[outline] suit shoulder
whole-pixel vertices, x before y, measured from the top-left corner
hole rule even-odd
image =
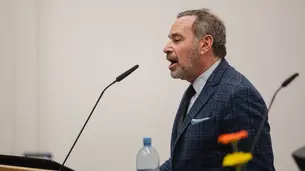
[[[253,109],[257,109],[262,113],[266,113],[267,107],[265,102],[262,96],[259,92],[249,80],[242,74],[233,68],[229,67],[222,77],[218,84],[214,87],[215,94],[214,95],[214,99],[218,101],[219,103],[223,104],[225,109],[232,108],[233,104],[244,105],[250,105],[252,110]]]
[[[215,86],[216,93],[217,92],[223,94],[225,94],[229,96],[233,96],[242,94],[247,95],[247,94],[252,96],[254,95],[260,97],[258,98],[262,98],[261,94],[259,92],[251,82],[242,74],[238,71],[234,69],[234,68],[230,66],[223,75],[220,81],[217,86]]]

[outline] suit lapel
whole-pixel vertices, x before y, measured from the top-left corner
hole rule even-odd
[[[182,100],[181,100],[176,116],[174,120],[174,124],[172,129],[171,142],[171,149],[172,147],[171,151],[173,151],[175,143],[173,142],[176,142],[177,138],[177,134],[178,128],[177,130],[177,125],[179,121],[179,117],[181,117],[177,115],[181,109]],[[182,98],[183,99],[185,95],[185,92]]]
[[[182,124],[179,130],[176,129],[177,132],[178,130],[178,134],[175,140],[174,146],[175,146],[183,132],[184,132],[191,122],[191,118],[192,120],[198,113],[201,108],[206,104],[210,97],[214,94],[214,90],[212,86],[210,85],[208,85],[204,87],[200,94],[191,108],[189,112],[186,116],[185,119]]]
[[[219,65],[214,71],[211,75],[209,79],[207,80],[206,84],[200,93],[198,97],[194,103],[181,126],[179,130],[178,130],[177,129],[176,122],[177,122],[175,118],[175,120],[173,129],[172,142],[174,142],[173,147],[172,153],[176,145],[180,138],[183,133],[189,125],[190,124],[192,119],[196,116],[202,107],[207,103],[210,98],[214,93],[214,89],[213,87],[217,84],[218,84],[222,76],[227,69],[229,65],[225,59],[222,59],[221,63]],[[177,136],[177,130],[178,134]],[[180,111],[180,106],[179,109]]]

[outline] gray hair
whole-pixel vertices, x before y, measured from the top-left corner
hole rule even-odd
[[[226,48],[226,29],[224,24],[217,16],[213,14],[207,9],[202,8],[204,9],[187,10],[182,12],[178,14],[177,18],[179,18],[185,16],[196,16],[196,19],[193,24],[193,31],[197,39],[201,39],[202,38],[206,35],[211,35],[214,39],[212,47],[215,55],[221,58],[223,58],[227,55]]]

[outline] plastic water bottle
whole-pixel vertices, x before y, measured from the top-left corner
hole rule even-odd
[[[137,154],[136,166],[137,170],[138,171],[159,171],[159,156],[156,150],[152,145],[152,141],[150,137],[144,137],[143,140],[143,147],[141,148]]]

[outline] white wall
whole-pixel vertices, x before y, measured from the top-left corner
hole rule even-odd
[[[13,27],[14,35],[14,51],[16,79],[16,99],[15,103],[16,105],[15,112],[16,117],[15,124],[16,135],[15,141],[16,145],[15,152],[20,153],[26,151],[30,151],[37,150],[39,144],[38,143],[39,140],[38,133],[40,129],[38,126],[38,122],[39,116],[37,112],[38,107],[37,96],[39,88],[37,82],[37,76],[39,72],[37,65],[37,61],[39,61],[37,57],[37,26],[36,22],[37,18],[36,9],[36,0],[14,0],[14,29]]]
[[[0,136],[1,134],[0,142],[1,146],[0,147],[0,151],[3,153],[12,153],[14,149],[15,127],[14,129],[15,123],[14,124],[15,116],[15,112],[16,108],[15,101],[15,93],[16,95],[15,88],[16,83],[15,74],[15,60],[13,56],[13,19],[12,21],[13,15],[13,1],[5,1],[1,0],[0,3],[0,48],[0,83],[1,87],[0,92],[1,96],[0,101],[0,117],[1,115],[0,124]]]
[[[120,74],[134,65],[139,64],[140,68],[126,79],[107,90],[96,109],[94,114],[66,164],[77,170],[135,170],[135,154],[142,144],[142,136],[152,136],[154,144],[158,150],[162,162],[168,158],[171,128],[177,106],[187,83],[171,79],[167,68],[168,64],[162,51],[163,47],[167,40],[167,35],[177,13],[184,9],[205,7],[210,8],[226,22],[228,37],[228,61],[247,76],[260,91],[268,104],[275,90],[287,76],[298,71],[301,76],[287,88],[281,91],[270,114],[276,168],[280,171],[298,170],[291,156],[292,151],[305,144],[305,137],[301,135],[302,124],[305,118],[301,112],[305,93],[303,86],[305,82],[303,76],[304,70],[301,66],[304,62],[302,46],[305,35],[302,31],[305,29],[304,8],[305,2],[301,0],[244,1],[240,0],[222,1],[189,1],[159,0],[146,2],[138,0],[123,1],[67,0],[13,1],[1,1],[1,11],[7,15],[2,25],[0,34],[6,36],[1,41],[1,68],[6,74],[1,73],[1,81],[5,79],[2,91],[6,98],[1,98],[1,117],[1,127],[9,127],[8,131],[1,131],[5,147],[0,149],[3,153],[11,152],[20,153],[24,150],[51,151],[55,156],[56,161],[62,162],[102,90]]]
[[[0,13],[1,22],[0,33],[1,37],[0,42],[0,66],[1,70],[0,74],[1,78],[1,85],[0,112],[1,120],[0,124],[1,142],[1,152],[6,153],[22,153],[25,151],[29,151],[36,150],[38,143],[37,131],[39,131],[37,125],[39,116],[37,114],[37,77],[36,34],[37,36],[36,25],[36,0],[30,0],[26,1],[22,0],[0,0]]]

